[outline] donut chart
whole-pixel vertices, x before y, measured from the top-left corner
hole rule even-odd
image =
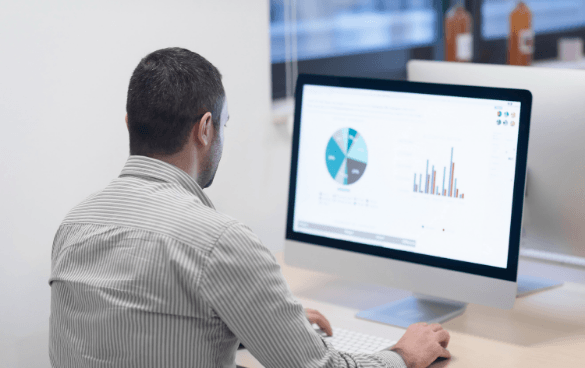
[[[329,173],[334,180],[343,185],[350,185],[358,181],[364,173],[367,165],[368,153],[366,143],[362,136],[355,130],[351,128],[342,128],[333,134],[328,143],[326,150],[326,163]]]

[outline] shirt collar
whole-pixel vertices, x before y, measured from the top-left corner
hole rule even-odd
[[[160,180],[171,183],[177,183],[187,190],[195,195],[208,207],[215,209],[211,201],[203,191],[196,181],[185,172],[174,165],[164,162],[160,160],[144,156],[130,155],[119,177],[126,176],[146,177]]]

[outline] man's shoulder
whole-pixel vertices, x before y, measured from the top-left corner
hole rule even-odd
[[[173,183],[153,183],[139,191],[125,191],[114,181],[104,189],[91,195],[73,208],[63,220],[62,225],[79,224],[84,223],[113,226],[120,228],[133,228],[166,235],[182,242],[205,248],[210,248],[226,229],[236,223],[235,219],[212,208],[203,203],[201,199]]]
[[[238,255],[238,257],[246,258],[252,254],[256,255],[266,253],[271,254],[268,248],[263,244],[261,240],[250,227],[239,221],[230,217],[229,216],[230,221],[226,223],[226,225],[219,236],[217,240],[214,244],[214,248],[217,248],[215,252],[219,254],[223,253],[226,254]]]

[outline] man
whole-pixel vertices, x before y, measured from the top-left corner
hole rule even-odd
[[[274,258],[250,229],[236,220],[217,212],[202,189],[211,185],[219,164],[223,148],[225,126],[229,118],[226,98],[219,71],[201,56],[185,49],[172,48],[155,51],[142,59],[131,77],[128,93],[126,122],[130,137],[130,155],[120,175],[103,190],[89,197],[69,213],[58,230],[53,244],[51,286],[50,356],[53,367],[165,367],[233,367],[236,349],[240,341],[266,367],[426,367],[439,356],[448,357],[449,334],[438,325],[417,324],[409,328],[393,350],[370,355],[353,355],[336,351],[313,330],[311,323],[316,322],[330,334],[332,327],[318,311],[305,310],[291,293]]]

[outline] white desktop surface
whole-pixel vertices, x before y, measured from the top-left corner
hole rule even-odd
[[[442,325],[451,333],[450,351],[453,359],[436,363],[431,367],[490,367],[579,367],[585,365],[585,285],[574,281],[585,282],[585,270],[566,269],[556,266],[538,264],[522,260],[520,264],[520,273],[556,278],[567,282],[561,287],[519,298],[511,311],[470,304],[464,314]],[[327,317],[333,326],[396,340],[403,334],[404,329],[358,319],[354,316],[359,310],[369,308],[396,300],[409,295],[409,292],[372,285],[360,284],[321,273],[290,267],[284,264],[284,254],[280,251],[276,256],[285,277],[293,293],[305,307],[317,309]],[[262,367],[247,350],[239,350],[236,357],[237,364],[250,368]]]

